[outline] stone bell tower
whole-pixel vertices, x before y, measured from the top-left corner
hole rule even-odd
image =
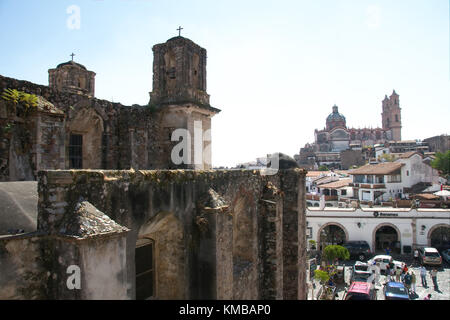
[[[166,43],[158,44],[153,47],[154,60],[153,65],[153,90],[150,94],[149,106],[158,111],[160,118],[160,144],[164,150],[160,153],[165,154],[156,167],[161,167],[165,163],[170,163],[169,168],[211,169],[211,139],[210,135],[211,123],[211,118],[221,111],[210,106],[210,97],[206,91],[207,86],[206,77],[206,69],[207,51],[183,36],[178,36],[168,40]],[[174,144],[171,140],[176,129],[186,129],[190,134],[188,154],[181,152],[185,160],[182,165],[174,163],[172,155]]]
[[[386,96],[382,103],[382,123],[383,129],[391,131],[391,139],[395,141],[401,141],[401,130],[402,126],[401,117],[401,110],[399,102],[399,96],[394,90],[392,94],[389,98]]]

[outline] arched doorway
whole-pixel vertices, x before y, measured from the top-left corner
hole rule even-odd
[[[398,229],[394,226],[389,224],[385,224],[378,227],[375,232],[375,252],[384,252],[388,248],[390,249],[391,253],[395,253],[400,254],[401,252],[401,245],[400,240],[399,233]]]
[[[335,223],[329,223],[322,227],[319,231],[319,238],[318,236],[320,250],[323,250],[326,246],[331,245],[341,245],[345,243],[348,239],[348,235],[345,229],[342,225]]]
[[[430,231],[428,237],[430,246],[435,248],[440,251],[450,248],[450,225],[441,224],[433,227]]]

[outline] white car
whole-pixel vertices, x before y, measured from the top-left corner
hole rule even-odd
[[[390,264],[391,263],[393,263],[395,269],[404,267],[405,263],[401,262],[402,261],[397,261],[392,258],[392,256],[386,255],[377,255],[368,261],[367,264],[372,265],[379,263],[380,269],[383,272],[387,271],[386,270],[386,266]]]

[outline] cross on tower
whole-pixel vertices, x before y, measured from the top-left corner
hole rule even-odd
[[[72,57],[72,62],[73,60],[73,58],[75,55],[73,52],[70,56]]]
[[[177,30],[179,31],[179,36],[181,36],[181,30],[185,29],[180,26],[179,27]]]

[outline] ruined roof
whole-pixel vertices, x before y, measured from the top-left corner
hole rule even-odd
[[[374,165],[366,165],[357,169],[351,170],[350,169],[349,174],[354,175],[362,175],[366,174],[373,175],[384,175],[391,174],[398,170],[403,166],[405,165],[405,164],[398,162],[385,162],[387,163],[382,163]]]
[[[216,191],[211,188],[210,188],[202,198],[201,196],[200,204],[203,209],[207,211],[211,210],[215,210],[226,211],[229,207],[229,206],[226,202]]]
[[[37,181],[27,181],[25,182],[0,182],[0,235],[5,234],[12,234],[33,232],[37,230],[37,206],[38,200]]]
[[[64,111],[56,107],[50,102],[41,96],[37,96],[38,101],[37,110],[41,112],[44,112],[53,114],[64,115]]]
[[[78,202],[74,211],[70,214],[66,214],[61,225],[59,227],[59,234],[77,238],[85,238],[100,235],[119,233],[130,231],[125,227],[121,226],[95,207],[90,203],[86,201]]]

